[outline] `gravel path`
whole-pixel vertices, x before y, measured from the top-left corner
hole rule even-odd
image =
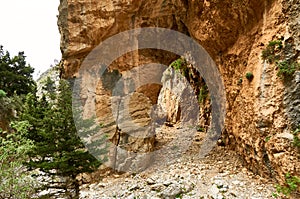
[[[216,146],[214,150],[205,158],[200,158],[197,152],[197,145],[193,142],[193,147],[183,155],[175,159],[166,159],[164,165],[156,165],[145,171],[137,174],[109,174],[98,183],[81,185],[81,199],[101,199],[118,198],[135,199],[139,198],[144,199],[156,199],[161,198],[166,199],[179,198],[188,199],[186,198],[209,199],[263,199],[274,198],[271,193],[275,192],[274,185],[270,179],[265,179],[252,173],[242,166],[240,158],[232,151],[227,150],[221,146]],[[175,132],[172,128],[167,132]],[[195,140],[199,141],[199,137],[196,136]]]

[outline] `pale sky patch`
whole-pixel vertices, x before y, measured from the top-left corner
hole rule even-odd
[[[47,70],[52,65],[54,65],[54,60],[61,60],[60,43],[60,37],[57,25],[57,20],[59,0],[0,0],[0,17],[1,21],[0,26],[0,45],[4,45],[4,50],[8,50],[12,56],[17,54],[20,51],[24,51],[28,63],[35,68],[34,78],[37,78],[38,74]]]

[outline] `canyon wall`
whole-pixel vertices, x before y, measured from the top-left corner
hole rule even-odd
[[[245,165],[255,173],[266,176],[272,176],[283,182],[285,173],[289,172],[294,175],[300,175],[300,158],[296,148],[292,146],[293,136],[290,132],[300,125],[299,104],[300,75],[299,71],[294,74],[289,82],[285,82],[277,75],[278,67],[260,58],[263,51],[271,40],[282,40],[283,44],[290,47],[286,55],[291,59],[299,61],[300,48],[299,37],[300,31],[299,12],[300,2],[296,0],[230,0],[126,0],[93,0],[87,1],[61,0],[58,22],[61,38],[61,49],[63,57],[61,64],[62,76],[66,78],[76,77],[85,58],[97,45],[114,35],[130,29],[148,27],[158,27],[176,30],[193,38],[206,49],[215,62],[222,76],[226,92],[226,115],[225,126],[220,139],[229,147],[235,150],[243,158]],[[110,109],[111,105],[112,87],[103,85],[107,82],[102,79],[97,85],[96,106],[97,117],[103,122],[105,131],[109,133],[109,138],[115,145],[122,145],[123,149],[136,152],[151,152],[156,138],[150,135],[143,139],[126,137],[120,130],[119,125],[126,126],[125,117],[118,125],[114,120]],[[118,58],[108,67],[107,76],[112,85],[118,81],[119,76],[124,76],[138,66],[150,63],[159,63],[168,65],[179,56],[161,50],[145,49],[132,51]],[[131,116],[135,114],[134,120],[141,126],[149,124],[150,108],[156,101],[161,86],[150,84],[140,88],[131,98],[129,104]],[[118,159],[125,164],[133,164],[135,157],[128,160]],[[244,77],[247,72],[251,72],[254,78],[250,80]],[[112,154],[117,152],[112,150]]]

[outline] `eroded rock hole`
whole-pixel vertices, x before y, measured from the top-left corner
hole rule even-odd
[[[156,135],[155,149],[158,150],[165,146],[166,144],[179,137],[184,140],[183,136],[185,136],[181,129],[188,127],[191,129],[195,128],[197,131],[194,136],[189,151],[198,153],[201,146],[201,142],[205,137],[211,121],[211,108],[209,92],[204,79],[195,67],[183,58],[178,58],[170,64],[170,65],[163,74],[162,79],[162,88],[159,94],[157,106],[161,108],[159,110],[166,114],[166,123],[157,130]],[[196,126],[190,126],[184,122],[188,121],[184,112],[184,111],[191,112],[196,110],[192,110],[197,108],[199,120],[196,124]],[[192,101],[196,99],[199,106],[195,107],[191,106],[183,111],[182,104],[186,101]],[[185,91],[186,87],[191,87],[192,93],[187,95]],[[174,143],[174,150],[178,149]]]
[[[119,170],[125,170],[132,165],[137,164],[144,161],[146,165],[138,166],[145,169],[150,160],[145,161],[138,158],[136,154],[147,153],[159,150],[163,148],[167,145],[172,150],[177,150],[180,145],[180,139],[193,139],[189,151],[198,152],[201,146],[201,142],[205,137],[211,121],[211,108],[209,91],[202,76],[195,67],[184,59],[165,51],[155,51],[151,49],[147,49],[128,53],[116,60],[104,73],[98,83],[97,89],[96,102],[97,116],[102,125],[103,132],[107,134],[113,146],[110,151],[109,157],[114,169]],[[197,129],[196,134],[191,138],[185,136],[183,128]],[[195,100],[198,105],[194,107],[192,106],[183,108],[182,103]],[[189,125],[187,124],[189,120],[198,120],[197,124]],[[148,66],[147,63],[158,63],[160,60],[164,66],[153,64]],[[195,112],[195,108],[198,115],[192,118],[190,112]],[[188,94],[185,90],[188,86],[193,93]],[[147,62],[143,65],[140,60]],[[122,63],[119,67],[116,63]],[[135,153],[133,158],[131,152]]]

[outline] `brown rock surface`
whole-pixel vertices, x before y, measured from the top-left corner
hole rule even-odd
[[[294,51],[290,54],[297,60],[300,52],[299,37],[299,1],[275,0],[236,0],[232,1],[212,0],[110,0],[72,1],[62,0],[59,9],[60,13],[58,22],[61,35],[61,48],[63,55],[62,66],[64,70],[63,77],[70,77],[76,76],[83,60],[94,47],[111,36],[124,31],[139,27],[160,27],[174,29],[191,36],[208,51],[216,63],[222,76],[226,90],[227,106],[226,122],[223,134],[223,140],[243,157],[245,164],[255,173],[268,176],[274,176],[282,182],[284,173],[300,174],[300,160],[296,153],[295,149],[291,147],[291,141],[275,136],[283,132],[290,132],[291,124],[299,126],[299,93],[297,93],[300,84],[299,75],[295,76],[292,85],[285,86],[277,75],[277,70],[274,65],[263,61],[261,57],[261,51],[269,41],[281,38],[292,43]],[[126,71],[140,65],[154,62],[168,64],[177,56],[160,51],[147,49],[131,52],[119,58],[109,68],[116,69],[123,75]],[[100,80],[97,88],[96,107],[97,116],[103,121],[113,143],[117,145],[117,138],[123,133],[117,133],[118,129],[111,111],[111,102],[112,90],[104,88]],[[152,151],[154,139],[150,137],[143,139],[126,141],[124,135],[124,148],[132,148],[136,151]],[[130,102],[143,101],[142,93],[150,88],[146,87],[140,89]],[[150,98],[145,104],[151,105],[156,99],[158,89],[153,85]],[[144,115],[142,122],[146,125],[148,116],[149,107],[145,106],[141,108]],[[244,77],[248,71],[253,73],[254,78],[251,82]],[[292,95],[283,102],[284,94]],[[266,142],[267,136],[271,136],[270,141]],[[134,146],[127,144],[138,143]],[[241,78],[242,82],[238,83]]]

